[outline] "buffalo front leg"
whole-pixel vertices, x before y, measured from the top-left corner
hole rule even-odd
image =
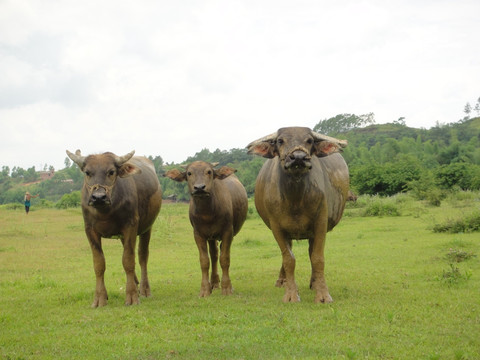
[[[123,253],[122,262],[126,275],[126,294],[125,305],[139,304],[139,298],[136,278],[135,269],[135,256],[136,234],[136,226],[135,228],[126,230],[124,233],[124,243],[123,241],[124,248]]]
[[[145,233],[140,235],[139,245],[138,252],[139,262],[141,270],[140,293],[141,296],[147,297],[151,296],[151,292],[148,277],[147,265],[149,256],[149,244],[151,236],[151,229]],[[135,281],[138,283],[138,280]]]
[[[104,254],[102,248],[101,239],[100,235],[96,233],[93,229],[86,229],[86,234],[89,241],[92,253],[93,259],[94,270],[96,278],[96,286],[94,300],[91,306],[92,308],[101,307],[107,305],[108,298],[106,289],[104,281],[104,275],[106,267],[105,259]]]
[[[230,259],[230,254],[231,244],[233,240],[233,228],[231,232],[225,233],[222,239],[221,248],[220,259],[220,263],[222,270],[222,275],[221,286],[223,295],[230,295],[233,293],[233,289],[229,275]]]
[[[284,283],[285,289],[285,294],[283,298],[283,302],[299,302],[300,298],[295,280],[294,274],[296,261],[294,255],[292,251],[292,240],[285,235],[278,227],[272,225],[272,231],[275,238],[280,248],[282,255],[282,267],[285,274],[285,279]],[[280,272],[280,277],[282,274],[282,269]]]
[[[309,252],[311,263],[312,268],[312,272],[310,284],[310,288],[316,292],[314,301],[317,303],[329,303],[333,302],[333,300],[329,293],[325,279],[324,274],[325,262],[324,253],[325,237],[325,233],[323,237],[317,237],[313,239],[309,239]]]
[[[285,270],[282,263],[282,265],[279,272],[279,276],[276,282],[275,286],[278,287],[284,287],[286,282],[286,277]],[[288,244],[290,247],[291,250],[292,246],[292,240],[290,239],[288,243]]]
[[[213,239],[208,241],[208,245],[210,256],[211,263],[211,267],[210,282],[212,290],[220,287],[220,279],[218,273],[218,253],[217,240]]]
[[[202,275],[201,286],[200,290],[199,297],[209,297],[212,291],[211,285],[209,281],[209,267],[210,265],[207,246],[207,242],[201,235],[194,231],[194,236],[199,252],[199,256],[200,264]]]

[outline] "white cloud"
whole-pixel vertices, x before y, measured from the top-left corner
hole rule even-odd
[[[224,150],[246,146],[250,141],[284,126],[299,125],[312,127],[320,120],[341,113],[375,113],[377,122],[390,122],[404,115],[408,125],[428,128],[437,122],[452,122],[461,118],[464,104],[479,97],[480,61],[477,53],[480,24],[476,18],[480,8],[478,1],[422,1],[386,2],[377,0],[328,2],[324,1],[185,1],[96,2],[11,0],[0,2],[0,132],[5,139],[0,146],[1,165],[29,167],[47,163],[62,168],[66,150],[80,148],[83,153],[113,151],[120,154],[135,149],[139,155],[159,155],[169,162],[180,162],[204,148]]]

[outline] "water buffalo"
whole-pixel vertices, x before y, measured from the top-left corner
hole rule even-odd
[[[288,127],[250,143],[247,147],[249,153],[259,155],[268,158],[258,174],[255,190],[255,204],[258,212],[265,223],[271,230],[280,248],[283,258],[282,265],[276,286],[286,286],[283,302],[298,302],[300,299],[294,277],[295,259],[292,249],[292,239],[309,239],[309,252],[312,270],[310,288],[316,291],[315,302],[332,302],[324,277],[324,250],[326,235],[341,219],[349,189],[349,175],[347,166],[339,151],[346,146],[347,142],[313,132],[311,129],[302,127]]]
[[[213,168],[219,163],[211,164],[200,161],[196,161],[187,166],[184,172],[174,168],[163,175],[178,182],[187,181],[189,191],[191,195],[189,213],[190,221],[193,227],[194,236],[199,252],[202,279],[199,297],[208,297],[214,288],[219,288],[220,282],[217,268],[218,256],[217,240],[221,241],[220,254],[220,263],[222,270],[222,278],[221,282],[222,294],[227,295],[231,294],[233,290],[229,275],[230,257],[230,250],[233,238],[240,230],[246,218],[248,206],[247,194],[243,186],[234,174],[235,170],[229,167],[224,166],[218,169]],[[211,277],[209,283],[209,258],[207,248],[207,242],[212,265]]]
[[[127,279],[126,284],[126,305],[139,304],[138,287],[138,281],[135,271],[135,254],[136,238],[139,234],[138,256],[141,270],[140,295],[145,296],[150,296],[150,289],[147,272],[147,265],[149,253],[149,244],[152,226],[160,210],[162,198],[162,191],[152,163],[144,157],[133,157],[134,151],[120,157],[110,152],[97,155],[82,156],[79,150],[74,154],[67,150],[67,154],[79,167],[85,175],[82,191],[82,209],[86,234],[91,247],[96,278],[96,290],[92,307],[106,306],[108,297],[104,282],[105,260],[101,241],[101,237],[110,238],[119,235],[124,248],[122,260]]]

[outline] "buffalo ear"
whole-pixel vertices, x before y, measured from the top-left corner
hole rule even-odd
[[[237,170],[230,167],[224,166],[223,166],[219,169],[215,169],[214,172],[214,177],[217,179],[222,180],[231,175],[235,173]]]
[[[186,172],[182,172],[177,169],[174,169],[167,171],[163,176],[171,179],[178,182],[182,182],[186,180]]]
[[[247,147],[248,153],[258,155],[267,158],[273,158],[278,155],[276,147],[276,140],[278,135],[278,131],[269,135],[265,136],[250,143]]]
[[[259,155],[266,158],[273,158],[277,155],[275,143],[262,142],[260,143],[254,144],[250,144],[248,147],[248,153],[251,154]]]
[[[313,149],[313,153],[318,157],[324,157],[330,155],[334,153],[337,153],[342,151],[341,147],[337,144],[333,142],[327,141],[315,141],[315,143]]]
[[[125,178],[136,174],[140,174],[142,172],[141,169],[134,165],[129,163],[124,163],[118,170],[118,176],[121,178]]]

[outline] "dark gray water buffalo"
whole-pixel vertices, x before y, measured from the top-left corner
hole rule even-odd
[[[147,268],[151,230],[160,210],[162,198],[161,188],[152,163],[144,157],[133,157],[134,151],[124,156],[118,156],[109,152],[97,155],[82,156],[79,150],[74,154],[67,150],[67,154],[79,167],[85,175],[82,191],[82,209],[86,234],[91,247],[96,278],[96,290],[92,307],[105,306],[108,298],[104,282],[105,262],[101,238],[120,237],[124,248],[122,260],[127,279],[126,284],[126,305],[139,304],[138,281],[135,272],[135,254],[136,238],[139,234],[138,254],[141,271],[140,294],[144,296],[150,296],[150,288],[148,279]]]
[[[292,239],[309,239],[309,252],[312,269],[310,287],[316,291],[315,302],[332,302],[324,277],[324,250],[326,235],[341,219],[349,189],[349,175],[347,166],[339,151],[348,144],[346,142],[316,133],[308,128],[300,127],[280,128],[277,132],[250,143],[247,148],[250,153],[269,158],[262,167],[257,178],[255,190],[255,204],[258,212],[265,223],[271,230],[281,250],[283,261],[276,286],[286,286],[283,302],[298,302],[300,299],[294,277],[295,259],[292,250]]]
[[[227,295],[231,294],[233,290],[229,275],[230,257],[230,250],[233,238],[240,230],[246,218],[248,206],[247,194],[243,186],[234,174],[235,170],[229,167],[224,166],[219,169],[213,168],[218,164],[211,164],[201,161],[196,161],[187,166],[184,172],[176,169],[168,171],[164,176],[179,182],[186,181],[191,195],[189,213],[190,220],[194,231],[194,236],[199,252],[202,275],[201,287],[199,297],[206,297],[210,295],[213,288],[219,288],[220,282],[217,268],[218,256],[217,240],[221,241],[220,262],[222,270],[222,278],[221,282],[222,294]],[[209,249],[212,266],[211,278],[209,283],[209,260],[208,251]]]

